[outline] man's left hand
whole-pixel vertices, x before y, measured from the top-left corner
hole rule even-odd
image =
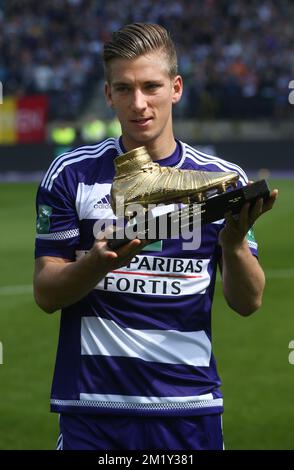
[[[262,198],[258,199],[254,205],[250,208],[250,203],[245,203],[237,217],[233,216],[231,212],[225,214],[226,225],[220,232],[219,237],[219,242],[221,246],[229,247],[232,249],[237,248],[243,243],[247,233],[261,215],[273,208],[278,195],[278,190],[274,189],[270,194],[269,198],[264,202]]]

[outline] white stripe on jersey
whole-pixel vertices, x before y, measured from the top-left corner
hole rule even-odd
[[[88,185],[83,182],[78,183],[76,198],[76,209],[78,214],[79,220],[88,219],[104,219],[115,219],[117,218],[113,212],[109,202],[105,196],[110,196],[111,184],[109,183],[95,183],[91,185]]]
[[[90,317],[82,317],[81,328],[81,355],[92,355],[102,356],[138,358],[148,362],[154,362],[164,364],[182,364],[203,367],[208,367],[210,362],[211,354],[211,343],[204,330],[188,332],[184,332],[175,330],[141,330],[130,328],[123,328],[114,321],[99,317]]]
[[[128,266],[109,272],[93,289],[111,292],[118,292],[126,295],[130,294],[175,297],[190,295],[205,295],[210,284],[211,280],[210,274],[208,268],[210,260],[203,258],[198,258],[193,260],[188,258],[183,259],[179,258],[173,260],[176,264],[172,268],[172,258],[166,257],[163,258],[166,264],[161,265],[163,260],[153,256],[143,255],[139,254],[131,260]],[[85,250],[75,250],[77,260],[84,256],[88,252]],[[194,265],[199,262],[199,269]]]
[[[58,438],[56,449],[57,450],[63,450],[63,437],[62,433],[61,433]]]
[[[189,158],[199,165],[212,164],[216,166],[224,171],[235,171],[239,173],[241,182],[246,185],[248,180],[246,173],[237,165],[226,161],[220,158],[214,156],[210,156],[199,151],[190,146],[186,145],[186,157]]]
[[[111,394],[96,394],[80,393],[80,400],[86,400],[117,403],[120,402],[129,403],[136,404],[134,403],[143,404],[165,404],[179,402],[177,403],[197,402],[210,400],[214,400],[213,394],[211,393],[195,396],[178,396],[174,397],[162,396],[143,396]]]
[[[204,259],[202,272],[198,275],[194,275],[176,274],[169,274],[157,271],[154,274],[149,271],[143,270],[145,268],[132,270],[124,267],[120,270],[114,270],[107,274],[93,289],[111,292],[118,292],[126,295],[130,294],[157,296],[162,296],[177,297],[191,295],[205,295],[210,284],[210,275],[208,271],[209,260]]]
[[[102,408],[112,410],[133,410],[137,411],[144,410],[153,411],[151,410],[162,411],[162,410],[167,411],[174,410],[178,411],[183,410],[191,410],[208,408],[219,407],[223,406],[223,398],[214,398],[210,400],[198,400],[198,396],[192,397],[184,397],[183,401],[176,401],[182,399],[182,397],[169,397],[171,402],[161,402],[161,398],[165,399],[167,397],[159,397],[159,403],[153,403],[148,401],[150,397],[142,397],[144,401],[140,403],[129,401],[123,401],[127,400],[129,396],[125,395],[110,395],[88,394],[82,393],[79,400],[50,399],[51,406],[73,407]],[[113,397],[115,396],[122,401],[99,401],[99,397]],[[82,397],[86,397],[90,399],[82,399]],[[134,398],[131,395],[130,399]]]
[[[74,238],[80,235],[80,233],[79,229],[70,229],[72,230],[67,230],[58,232],[54,232],[47,234],[36,234],[36,238],[38,239],[55,240],[64,240],[72,238]]]
[[[115,139],[110,138],[95,146],[85,146],[63,154],[55,159],[50,166],[41,183],[41,186],[46,188],[50,190],[53,184],[52,182],[58,175],[62,170],[68,163],[69,159],[73,159],[69,162],[75,162],[74,157],[84,156],[88,156],[88,158],[92,158],[99,157],[105,151],[114,147]]]

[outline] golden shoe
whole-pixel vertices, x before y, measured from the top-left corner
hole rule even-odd
[[[239,176],[237,172],[212,172],[180,169],[172,167],[164,167],[154,162],[148,153],[146,147],[139,147],[117,157],[114,160],[116,172],[111,189],[111,203],[114,213],[116,213],[116,201],[122,201],[116,198],[123,198],[123,204],[125,208],[125,215],[130,215],[127,210],[127,205],[135,203],[140,204],[146,208],[150,204],[181,202],[185,203],[198,202],[204,200],[206,192],[215,189],[219,192],[224,192],[231,185],[235,187]]]

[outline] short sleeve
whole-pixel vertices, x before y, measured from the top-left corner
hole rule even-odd
[[[71,260],[75,260],[75,252],[80,240],[79,220],[75,205],[75,185],[73,180],[63,171],[55,180],[53,185],[49,187],[41,183],[38,189],[36,200],[36,210],[37,214],[36,225],[35,258],[42,256],[49,256],[60,257]]]

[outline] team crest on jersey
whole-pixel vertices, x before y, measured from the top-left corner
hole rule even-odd
[[[52,213],[52,207],[51,207],[47,205],[39,205],[38,209],[37,228],[37,233],[40,234],[48,234],[50,229],[50,217]]]

